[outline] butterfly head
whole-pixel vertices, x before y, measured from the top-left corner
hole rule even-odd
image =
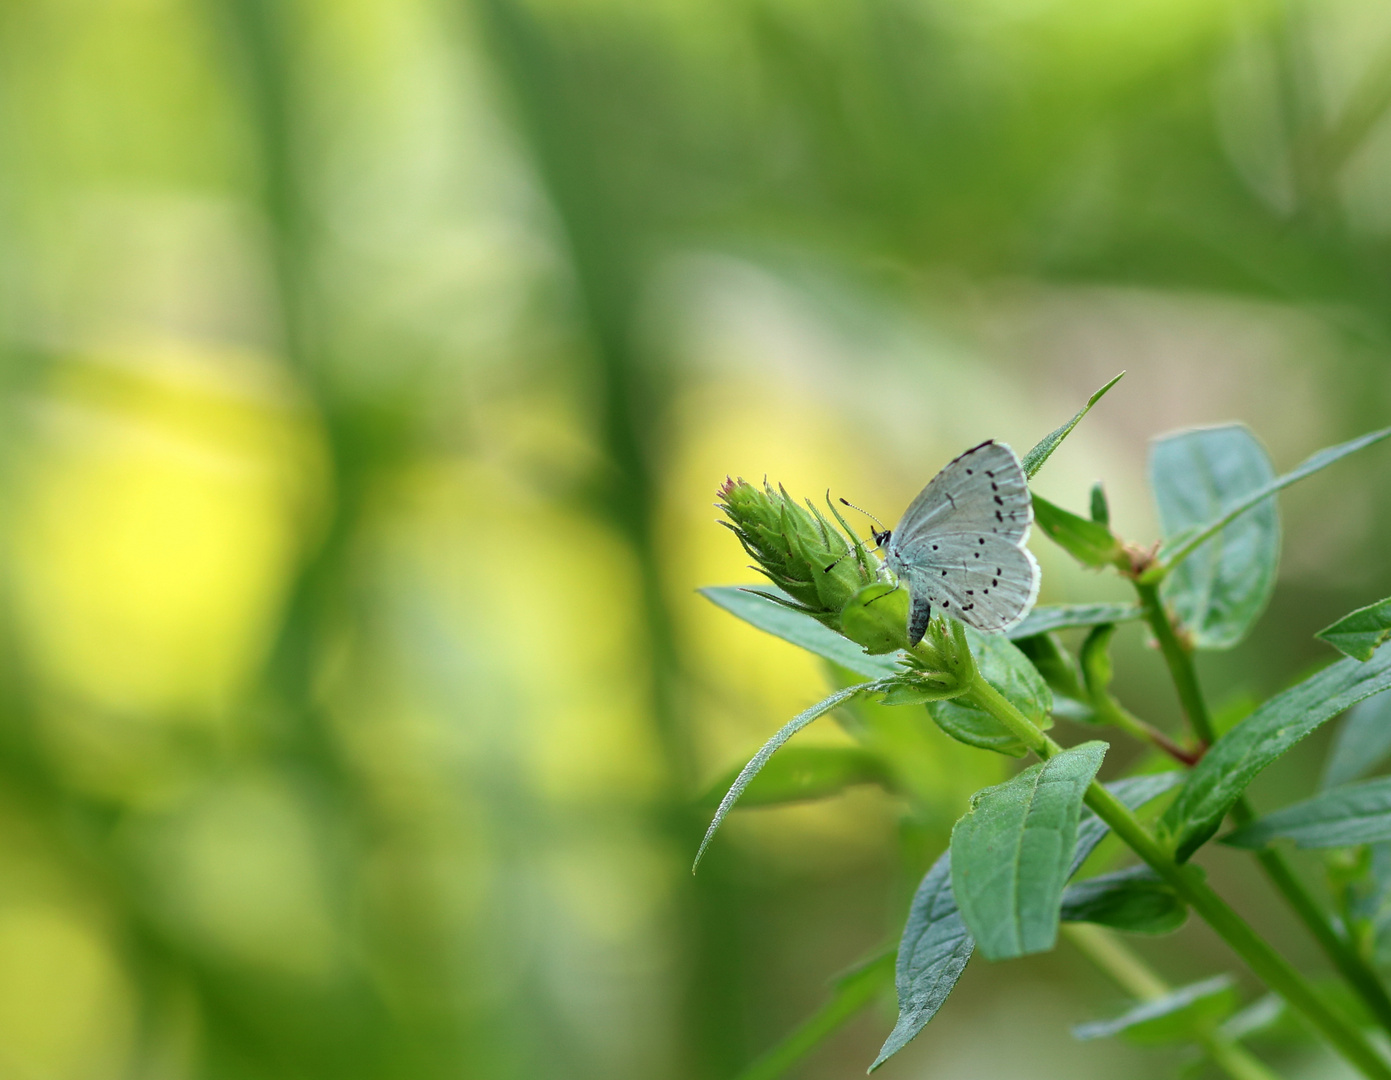
[[[871,536],[876,546],[883,548],[888,544],[892,534],[892,530],[886,529],[875,530],[871,529]]]

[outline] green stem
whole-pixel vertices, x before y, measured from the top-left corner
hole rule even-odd
[[[1062,930],[1076,947],[1125,991],[1141,1001],[1151,1001],[1167,996],[1172,990],[1146,963],[1111,932],[1099,926],[1084,924],[1067,924]],[[1218,1030],[1195,1035],[1195,1039],[1216,1064],[1234,1080],[1280,1080],[1274,1073],[1230,1036]]]
[[[1256,856],[1265,873],[1318,943],[1329,960],[1362,1000],[1378,1024],[1391,1034],[1391,999],[1381,981],[1350,940],[1338,931],[1280,853],[1268,848],[1257,851]],[[1215,740],[1215,734],[1189,651],[1178,638],[1159,596],[1158,585],[1137,582],[1136,587],[1147,621],[1159,644],[1193,731],[1208,746]],[[1232,807],[1231,816],[1240,825],[1255,819],[1256,815],[1244,795]]]
[[[1183,710],[1193,733],[1205,745],[1210,745],[1217,738],[1188,652],[1180,641],[1159,596],[1158,585],[1136,582],[1135,586],[1139,595],[1144,617],[1159,645],[1177,690]]]
[[[1207,884],[1198,867],[1177,863],[1166,849],[1146,830],[1134,813],[1095,780],[1088,787],[1085,802],[1127,846],[1166,880],[1186,903],[1195,910],[1263,982],[1300,1013],[1324,1036],[1331,1046],[1366,1076],[1378,1080],[1391,1080],[1391,1067],[1347,1018],[1332,1009],[1295,968],[1281,956]],[[978,679],[967,697],[999,719],[1013,734],[1046,760],[1063,748],[1043,733],[984,679]]]

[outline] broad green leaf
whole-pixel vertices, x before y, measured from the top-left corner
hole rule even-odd
[[[1117,1036],[1139,1045],[1150,1046],[1192,1041],[1215,1028],[1237,1009],[1238,999],[1234,981],[1230,976],[1224,975],[1183,987],[1159,999],[1142,1003],[1116,1019],[1083,1024],[1073,1027],[1073,1035],[1081,1041]]]
[[[1062,921],[1094,923],[1129,932],[1156,934],[1168,933],[1178,929],[1186,919],[1187,909],[1171,887],[1148,866],[1135,866],[1113,873],[1094,877],[1068,886],[1062,897],[1060,917]]]
[[[1342,721],[1327,763],[1320,786],[1323,790],[1338,787],[1374,772],[1391,753],[1391,694],[1369,698],[1350,709]]]
[[[1391,597],[1357,610],[1314,635],[1327,642],[1349,657],[1363,661],[1370,660],[1375,650],[1391,636]]]
[[[1000,634],[982,634],[967,626],[966,634],[980,674],[1030,720],[1044,729],[1052,727],[1052,697],[1047,685],[1037,670],[1012,642]],[[930,702],[927,707],[934,720],[945,732],[963,743],[1015,756],[1024,756],[1027,748],[993,716],[984,710],[956,699]]]
[[[894,951],[886,951],[837,978],[833,983],[831,999],[775,1046],[768,1050],[737,1076],[735,1080],[776,1080],[787,1072],[802,1058],[882,994],[892,983],[895,964]]]
[[[1158,554],[1159,562],[1170,567],[1178,565],[1209,539],[1237,518],[1287,486],[1316,472],[1351,454],[1385,439],[1391,435],[1391,426],[1317,452],[1290,472],[1249,493],[1225,509],[1221,516],[1168,538]]]
[[[851,786],[865,784],[888,784],[889,774],[883,761],[877,754],[858,746],[790,746],[771,759],[755,779],[748,784],[740,799],[743,807],[776,805],[823,798],[837,794]],[[710,790],[701,805],[715,806],[737,778],[737,772],[732,772]]]
[[[756,627],[863,676],[876,678],[895,673],[896,665],[891,657],[869,656],[855,644],[802,613],[791,609],[768,597],[775,594],[770,590],[751,591],[748,587],[725,586],[701,588],[699,592],[718,606]]]
[[[1241,640],[1264,609],[1273,590],[1280,548],[1278,507],[1272,500],[1258,507],[1216,535],[1184,563],[1172,568],[1161,587],[1162,596],[1187,629],[1196,648],[1229,649]],[[1154,442],[1149,471],[1163,531],[1168,538],[1218,518],[1252,492],[1264,488],[1275,473],[1265,450],[1244,425],[1226,426],[1182,431]]]
[[[1008,959],[1051,949],[1056,941],[1061,896],[1072,861],[1083,798],[1102,761],[1108,745],[1097,740],[1068,749],[1025,770],[1001,785],[987,788],[973,796],[969,811],[954,825],[951,842],[953,890],[964,921],[983,952],[991,960]]]
[[[771,737],[741,771],[720,803],[699,847],[693,866],[694,872],[715,833],[733,805],[771,757],[793,735],[816,719],[859,694],[887,690],[892,684],[892,680],[887,679],[876,682],[859,684],[839,690],[796,716]]]
[[[949,850],[942,855],[924,877],[914,896],[898,950],[896,973],[899,1013],[896,1024],[871,1067],[871,1072],[907,1044],[937,1012],[954,987],[972,954],[974,943],[959,913],[952,887],[951,854]]]
[[[1391,650],[1381,650],[1366,664],[1352,659],[1341,660],[1264,703],[1214,743],[1193,770],[1161,822],[1182,862],[1216,833],[1226,813],[1257,774],[1321,724],[1365,698],[1391,687]]]
[[[1076,515],[1035,494],[1032,498],[1036,525],[1051,539],[1085,566],[1098,568],[1112,565],[1121,553],[1121,545],[1108,526]]]
[[[899,949],[897,979],[899,1019],[871,1069],[905,1046],[936,1013],[958,980],[975,945],[960,916],[951,886],[950,851],[939,858],[917,888]],[[1133,811],[1172,788],[1183,776],[1177,771],[1123,779],[1104,786]],[[1108,832],[1109,826],[1085,807],[1077,829],[1076,843],[1067,876],[1074,874]]]
[[[1106,623],[1119,623],[1136,620],[1142,617],[1142,610],[1137,604],[1097,603],[1093,604],[1063,604],[1038,606],[1023,620],[1007,632],[1012,641],[1030,637],[1040,634],[1064,629],[1090,627]]]
[[[1107,790],[1131,810],[1136,810],[1181,784],[1186,774],[1178,769],[1122,779],[1103,785]],[[1074,875],[1109,832],[1111,827],[1088,808],[1084,807],[1077,829],[1076,843],[1068,877]]]
[[[1027,477],[1032,478],[1039,470],[1051,454],[1084,417],[1087,413],[1126,373],[1122,371],[1093,394],[1082,408],[1069,421],[1046,436],[1025,455],[1022,464]]]
[[[1244,848],[1259,848],[1278,838],[1292,839],[1300,848],[1321,848],[1347,846],[1391,840],[1391,778],[1379,778],[1326,791],[1309,799],[1283,808],[1246,825],[1223,838],[1224,844]]]

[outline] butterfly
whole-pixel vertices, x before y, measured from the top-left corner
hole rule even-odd
[[[911,645],[917,645],[925,634],[934,607],[983,632],[1003,631],[1019,623],[1033,606],[1039,590],[1040,568],[1025,546],[1033,520],[1032,500],[1023,467],[1010,446],[990,440],[967,450],[944,467],[911,503],[895,529],[873,531],[874,542],[886,552],[885,564],[908,589],[910,600],[908,634]]]

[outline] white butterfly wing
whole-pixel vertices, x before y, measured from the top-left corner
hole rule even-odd
[[[967,451],[947,465],[911,504],[889,542],[888,564],[907,583],[912,597],[983,631],[999,631],[1014,625],[1028,613],[1037,597],[1040,571],[1032,555],[1024,547],[1033,519],[1032,502],[1023,468],[1013,451],[1005,445],[989,441]]]
[[[907,557],[899,574],[907,583],[912,598],[923,597],[936,609],[984,632],[1002,631],[1018,623],[1029,612],[1037,598],[1040,576],[1036,561],[1028,550],[994,535],[952,533],[931,538],[931,558]]]
[[[1006,444],[987,441],[961,454],[941,470],[908,507],[893,534],[901,546],[911,543],[925,533],[979,532],[998,535],[1012,542],[1021,543],[1026,539],[1033,519],[1031,499],[1025,474],[1017,456]]]

